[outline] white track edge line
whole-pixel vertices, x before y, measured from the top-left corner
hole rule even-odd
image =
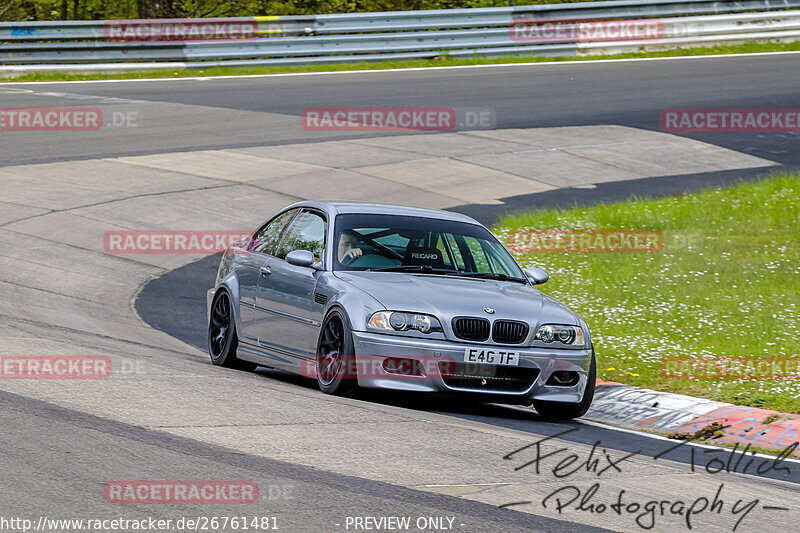
[[[722,54],[686,56],[612,59],[574,60],[519,63],[501,63],[495,64],[439,66],[384,69],[350,70],[315,72],[235,75],[168,78],[118,79],[28,82],[0,82],[0,86],[13,85],[89,84],[106,83],[201,81],[223,79],[315,76],[345,74],[362,74],[408,72],[450,70],[487,68],[574,65],[637,62],[733,58],[793,54],[800,54],[800,51],[778,51],[776,52],[758,52],[735,54]]]

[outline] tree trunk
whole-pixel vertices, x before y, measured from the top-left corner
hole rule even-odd
[[[177,15],[173,9],[171,0],[137,0],[138,17],[141,19],[158,18],[171,18]]]

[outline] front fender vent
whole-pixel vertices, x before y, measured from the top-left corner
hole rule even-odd
[[[328,300],[328,296],[324,294],[315,291],[314,296],[314,302],[321,305],[325,305],[326,304]]]

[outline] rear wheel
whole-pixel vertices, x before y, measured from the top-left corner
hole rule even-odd
[[[238,344],[238,340],[235,327],[235,322],[230,297],[226,291],[220,290],[216,295],[212,303],[208,332],[208,350],[211,360],[214,365],[245,370],[252,370],[257,366],[253,363],[240,360],[236,355]]]
[[[334,309],[326,318],[322,326],[317,352],[316,364],[318,385],[322,391],[330,394],[343,395],[356,388],[357,382],[353,374],[355,357],[351,331],[346,318],[341,311]]]
[[[596,360],[593,350],[588,376],[586,388],[582,400],[578,403],[553,402],[549,401],[538,401],[534,402],[534,406],[538,414],[543,418],[550,420],[568,420],[581,417],[586,413],[591,405],[595,391],[596,381]]]

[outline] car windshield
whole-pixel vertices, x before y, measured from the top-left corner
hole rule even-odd
[[[468,223],[430,218],[375,214],[343,214],[336,218],[335,235],[334,270],[345,271],[400,271],[519,281],[525,281],[524,275],[509,253],[488,230],[481,226]]]

